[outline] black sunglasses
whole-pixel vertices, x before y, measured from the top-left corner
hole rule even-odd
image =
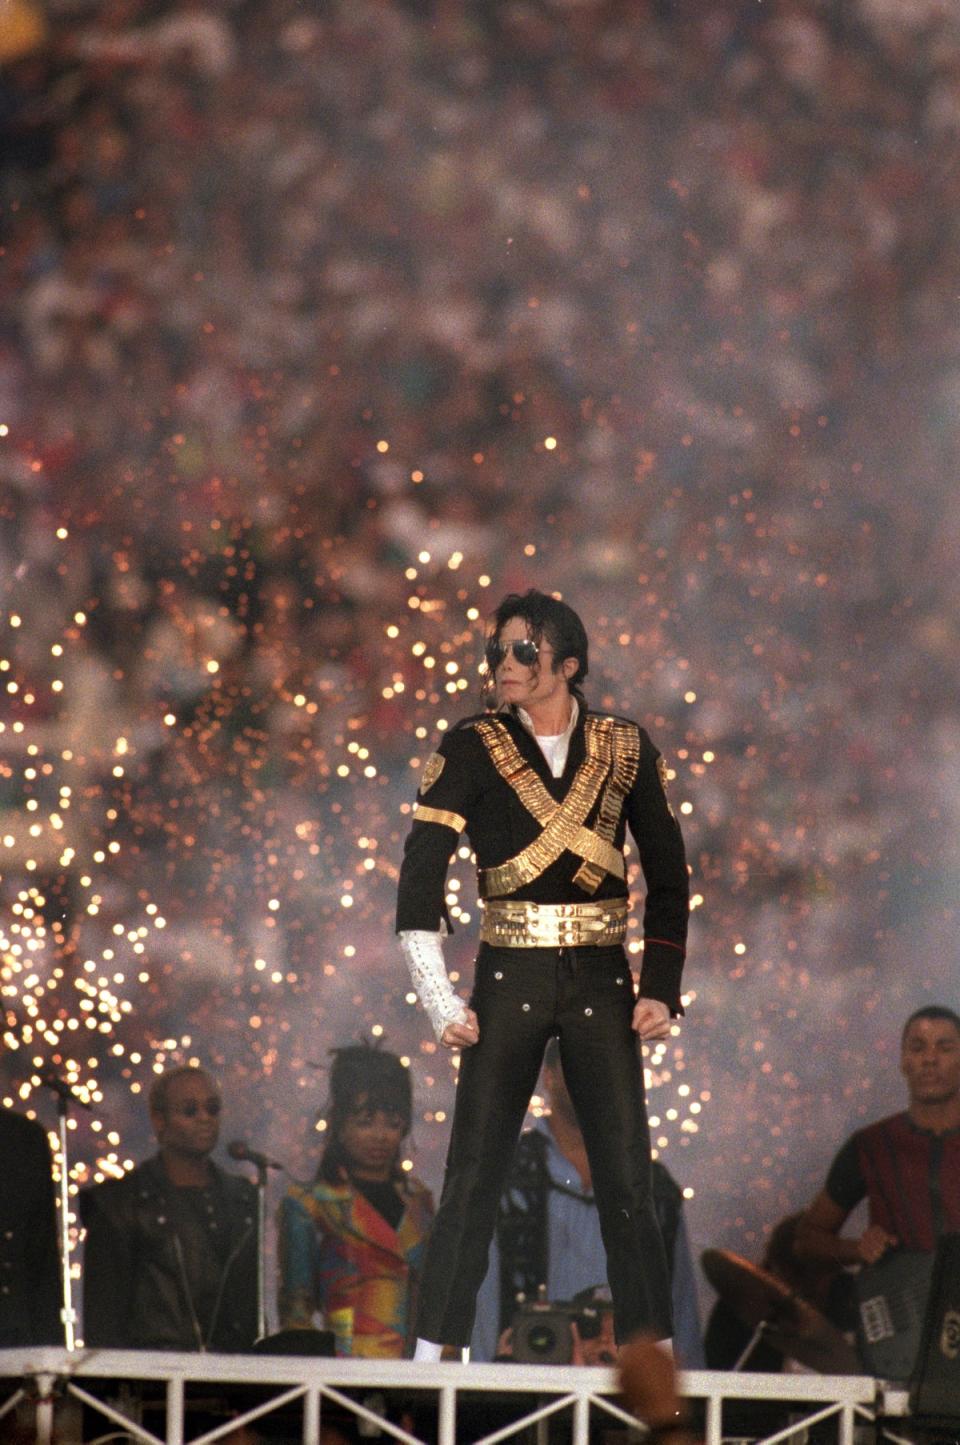
[[[532,639],[518,639],[507,643],[497,640],[488,641],[485,650],[485,657],[488,667],[493,671],[503,662],[509,651],[520,665],[530,668],[538,662],[540,654],[540,646]]]

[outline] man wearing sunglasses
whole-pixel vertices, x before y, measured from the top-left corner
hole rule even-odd
[[[581,620],[568,605],[538,591],[506,597],[493,617],[486,660],[495,711],[467,719],[446,734],[424,769],[400,875],[396,925],[410,973],[441,1045],[463,1052],[444,1188],[421,1279],[416,1359],[437,1359],[443,1346],[467,1346],[502,1190],[548,1040],[557,1037],[565,1077],[584,1136],[601,1221],[618,1341],[643,1328],[661,1339],[671,1337],[670,1282],[651,1195],[649,1138],[636,1040],[664,1038],[678,1013],[688,911],[688,876],[680,830],[664,793],[662,760],[643,728],[627,719],[589,712],[581,686],[588,672],[588,642]],[[445,901],[447,865],[462,831],[475,851],[482,906],[481,943],[469,1007],[452,989],[443,961],[442,938],[451,928]],[[642,970],[636,987],[624,951],[629,909],[625,847],[629,827],[646,884]]]
[[[161,1075],[152,1086],[149,1102],[151,1122],[158,1141],[158,1153],[123,1177],[91,1188],[81,1195],[81,1216],[87,1230],[84,1264],[84,1341],[87,1346],[144,1349],[241,1351],[253,1345],[257,1328],[257,1258],[256,1191],[250,1180],[221,1171],[210,1158],[219,1138],[221,1095],[213,1079],[200,1068],[184,1066]]]

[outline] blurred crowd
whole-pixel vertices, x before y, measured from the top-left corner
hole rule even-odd
[[[423,1026],[404,999],[389,931],[402,813],[437,723],[478,708],[481,619],[509,586],[559,588],[583,614],[595,646],[589,700],[642,718],[670,759],[702,906],[692,970],[700,1013],[685,1076],[714,1095],[715,1133],[688,1131],[691,1178],[709,1172],[709,1148],[748,1124],[740,1174],[758,1195],[755,1213],[716,1206],[729,1240],[790,1208],[819,1089],[832,1088],[845,1118],[876,1114],[868,1063],[874,1043],[894,1051],[902,1001],[937,994],[953,963],[960,779],[957,715],[960,515],[955,498],[960,386],[960,14],[952,0],[362,0],[306,7],[291,0],[12,0],[0,23],[0,606],[11,679],[0,806],[8,896],[37,881],[78,965],[150,902],[170,925],[150,942],[151,974],[114,1026],[128,1053],[100,1071],[137,1080],[130,1049],[164,1060],[199,1052],[236,1082],[276,1077],[319,1099],[309,1067],[352,1029],[377,1027],[430,1062]],[[32,838],[17,826],[33,798],[47,815],[64,777],[75,793],[65,830]],[[112,839],[121,846],[96,874],[97,914],[62,849],[66,834],[79,867]],[[820,1077],[810,1044],[859,1019]],[[449,1108],[446,1064],[420,1087]],[[30,746],[56,765],[27,780]],[[720,1103],[736,1077],[740,1109]]]

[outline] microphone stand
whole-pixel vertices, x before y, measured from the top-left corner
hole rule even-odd
[[[250,1164],[256,1169],[257,1211],[257,1341],[264,1339],[267,1333],[266,1291],[266,1198],[269,1169],[284,1170],[283,1164],[249,1147],[245,1140],[235,1140],[226,1146],[229,1157],[237,1161]]]
[[[732,1372],[738,1372],[743,1370],[746,1363],[753,1353],[758,1344],[764,1339],[771,1327],[770,1320],[763,1319],[756,1326],[747,1344],[735,1362],[730,1368]]]
[[[66,1349],[71,1352],[76,1349],[76,1333],[77,1315],[73,1305],[73,1298],[70,1262],[69,1205],[69,1172],[67,1134],[67,1122],[70,1103],[74,1102],[89,1110],[91,1106],[77,1095],[67,1083],[57,1077],[45,1076],[41,1082],[56,1094],[59,1127],[60,1167],[59,1195],[60,1203],[59,1227],[61,1251],[61,1283],[62,1297],[61,1320],[63,1324]]]

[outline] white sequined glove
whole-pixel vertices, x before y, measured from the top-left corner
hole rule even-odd
[[[442,944],[442,934],[424,930],[406,930],[399,933],[400,947],[419,999],[430,1019],[438,1043],[446,1027],[452,1023],[463,1023],[467,1021],[466,1004],[455,994],[446,970]]]

